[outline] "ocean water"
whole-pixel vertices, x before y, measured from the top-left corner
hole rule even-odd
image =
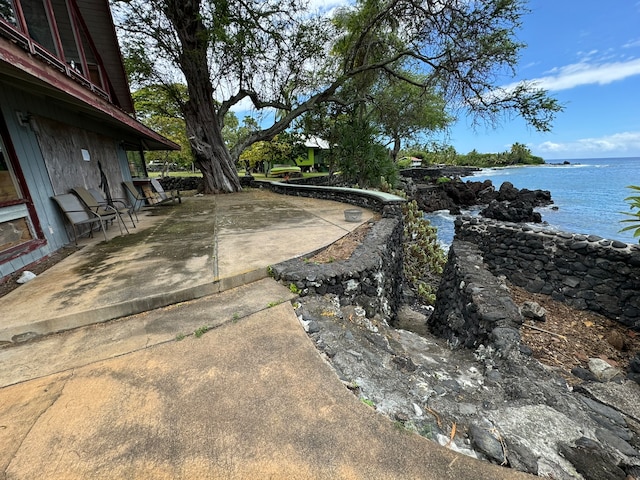
[[[554,205],[536,209],[541,213],[543,222],[547,222],[551,228],[574,233],[597,235],[607,239],[618,240],[628,243],[638,243],[638,238],[633,238],[633,231],[619,232],[626,225],[619,222],[627,217],[619,212],[631,211],[624,199],[637,193],[625,187],[629,185],[640,185],[640,157],[628,158],[584,159],[569,159],[570,165],[563,165],[561,161],[551,161],[544,165],[495,168],[484,170],[462,180],[483,181],[490,178],[497,190],[504,181],[510,182],[517,188],[550,190]],[[446,212],[435,212],[426,216],[438,230],[439,239],[445,245],[449,245],[453,238],[453,217]],[[468,213],[477,214],[478,208]],[[550,207],[557,207],[556,211]]]

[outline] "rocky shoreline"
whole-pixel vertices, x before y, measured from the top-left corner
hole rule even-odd
[[[465,181],[460,180],[460,176],[468,176],[479,169],[468,167],[441,167],[439,168],[422,168],[404,172],[400,188],[405,191],[409,198],[416,201],[420,209],[426,213],[443,210],[448,210],[451,215],[459,215],[463,209],[475,206],[484,206],[481,215],[488,218],[516,223],[523,222],[541,223],[542,219],[539,213],[534,211],[535,207],[547,206],[553,203],[550,191],[540,190],[517,189],[509,182],[504,182],[497,190],[490,180],[480,181],[469,180]]]
[[[573,389],[558,375],[524,352],[516,351],[502,359],[493,348],[454,349],[445,341],[426,333],[419,335],[408,330],[391,327],[381,318],[368,319],[363,309],[352,305],[341,305],[337,297],[326,295],[302,297],[295,304],[299,318],[312,340],[346,386],[368,404],[397,423],[398,427],[417,433],[442,445],[473,457],[537,475],[558,479],[627,479],[640,477],[640,457],[638,441],[640,430],[640,406],[634,400],[640,391],[637,383],[619,380],[586,382]],[[429,315],[404,307],[399,316],[400,325],[425,323]]]
[[[473,457],[540,476],[558,479],[619,480],[640,479],[640,384],[626,378],[625,373],[599,358],[590,359],[588,371],[575,373],[583,376],[572,386],[554,370],[537,361],[526,344],[501,352],[490,344],[473,349],[453,347],[451,343],[432,334],[426,327],[432,309],[420,305],[409,295],[392,327],[380,314],[372,317],[362,308],[328,294],[301,297],[295,304],[300,321],[319,350],[348,388],[365,402],[395,422],[399,428],[417,433],[442,445]],[[410,199],[415,199],[425,211],[449,210],[454,214],[472,205],[485,204],[482,215],[508,222],[541,222],[535,207],[552,204],[550,192],[518,190],[506,182],[497,191],[490,182],[460,182],[456,177],[464,172],[433,171],[438,178],[449,174],[453,181],[434,183],[428,175],[417,174],[418,181],[406,178],[404,185]],[[629,379],[640,372],[640,357],[635,357],[629,368]]]

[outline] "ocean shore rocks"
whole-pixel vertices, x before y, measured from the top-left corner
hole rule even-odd
[[[391,327],[382,316],[367,317],[364,309],[351,305],[344,305],[336,295],[318,296],[301,297],[296,304],[299,319],[313,341],[347,387],[362,400],[397,423],[399,428],[414,432],[464,454],[537,475],[560,479],[623,478],[640,474],[640,419],[634,405],[640,393],[640,384],[619,379],[612,383],[586,382],[584,387],[572,389],[552,371],[518,349],[500,350],[490,344],[481,344],[474,349],[452,347],[447,340],[430,335],[422,335]],[[621,476],[605,477],[613,472]]]
[[[522,321],[522,309],[541,322],[545,313],[534,305],[514,305],[503,282],[484,266],[483,252],[473,243],[455,242],[449,253],[458,259],[451,260],[439,292],[439,303],[450,303],[446,308],[437,305],[433,313],[402,308],[393,325],[429,323],[429,331],[422,330],[421,335],[389,325],[391,319],[381,312],[358,305],[358,299],[342,295],[310,294],[300,297],[295,306],[300,320],[310,337],[348,388],[365,402],[397,423],[399,428],[415,432],[461,453],[537,475],[560,479],[640,478],[640,424],[633,404],[640,394],[640,385],[618,373],[601,377],[589,370],[590,378],[578,387],[572,387],[551,369],[532,358],[530,350],[520,344],[518,329]],[[597,362],[592,363],[597,373]]]
[[[401,188],[406,192],[410,199],[415,199],[421,209],[427,213],[443,210],[447,210],[454,215],[460,214],[461,210],[479,205],[484,205],[481,215],[503,221],[514,222],[531,222],[538,223],[542,221],[540,214],[533,210],[537,207],[553,204],[550,191],[542,190],[517,189],[509,182],[504,182],[497,190],[490,180],[480,181],[469,180],[465,181],[460,180],[459,175],[470,175],[475,169],[460,167],[442,167],[437,169],[416,169],[419,173],[403,170],[404,177]]]

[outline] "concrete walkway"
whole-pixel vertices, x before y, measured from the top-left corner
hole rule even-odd
[[[357,399],[343,385],[304,333],[288,300],[294,297],[288,289],[265,276],[266,266],[329,244],[357,225],[346,223],[342,214],[345,204],[279,196],[257,190],[235,195],[187,200],[184,204],[159,210],[146,230],[105,243],[94,243],[0,300],[2,325],[9,314],[14,325],[30,325],[19,317],[26,314],[41,329],[71,319],[86,326],[0,349],[0,479],[101,479],[138,478],[149,479],[386,479],[519,479],[528,476],[462,456],[396,426]],[[136,315],[96,323],[94,312],[118,311],[141,309]]]
[[[18,340],[109,320],[216,293],[266,277],[268,266],[318,249],[334,242],[360,224],[345,222],[343,211],[349,207],[341,203],[278,195],[262,190],[250,190],[239,194],[186,198],[182,205],[166,205],[139,214],[140,225],[128,235],[122,236],[114,225],[109,229],[110,241],[106,243],[99,238],[81,241],[86,247],[36,278],[0,299],[0,342]],[[373,216],[368,211],[363,217],[363,222]]]

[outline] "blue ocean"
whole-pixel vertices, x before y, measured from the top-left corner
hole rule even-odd
[[[462,180],[483,181],[490,178],[497,190],[504,181],[510,182],[517,188],[550,190],[554,205],[538,209],[544,222],[554,229],[575,233],[598,235],[603,238],[622,241],[628,243],[638,243],[638,238],[633,238],[633,231],[619,232],[626,225],[619,222],[627,217],[619,212],[625,211],[630,212],[629,205],[623,199],[637,193],[625,187],[632,185],[640,185],[640,158],[568,159],[569,164],[563,164],[564,160],[550,161],[544,165],[509,167],[486,169]],[[453,238],[453,217],[446,212],[437,212],[428,215],[429,220],[438,228],[438,235],[441,242],[446,245],[450,244]],[[468,212],[474,215],[478,210]]]

